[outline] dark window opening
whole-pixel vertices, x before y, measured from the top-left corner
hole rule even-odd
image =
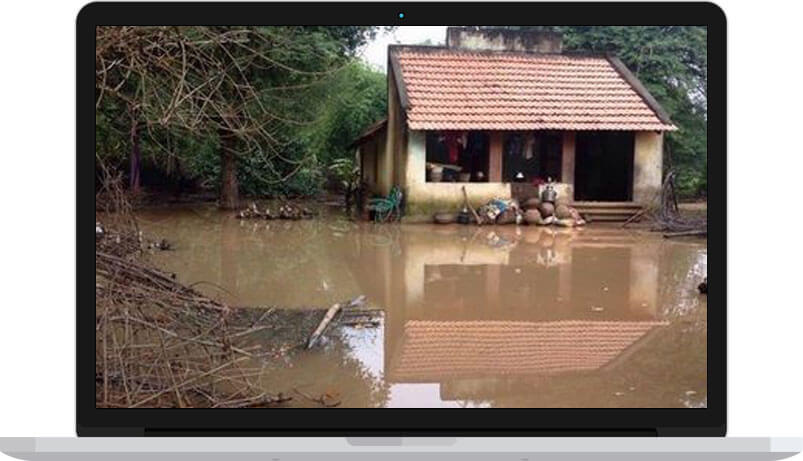
[[[488,182],[489,146],[489,137],[487,133],[479,131],[427,131],[426,136],[426,165],[427,171],[426,178],[427,182]]]
[[[590,131],[577,133],[576,140],[575,187],[575,199],[579,201],[632,201],[632,187],[634,152],[634,133],[627,131]]]
[[[537,183],[547,182],[549,178],[555,181],[561,181],[562,159],[562,134],[558,132],[536,131],[532,132],[513,132],[505,135],[503,145],[502,180],[506,182],[517,182],[517,176],[522,176],[520,182]]]

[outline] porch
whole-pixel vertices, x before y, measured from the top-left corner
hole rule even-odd
[[[515,198],[522,202],[539,195],[545,184],[551,181],[558,193],[558,201],[572,205],[582,213],[600,221],[626,220],[648,203],[660,188],[662,156],[662,133],[647,131],[532,131],[409,131],[404,162],[403,187],[406,193],[409,215],[428,214],[434,210],[459,207],[462,202],[462,187],[465,186],[473,205],[477,206],[492,198]]]

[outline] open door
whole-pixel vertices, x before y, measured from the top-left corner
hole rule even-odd
[[[575,201],[597,201],[626,202],[632,200],[633,169],[635,137],[632,131],[586,131],[577,133],[576,138],[575,177]]]

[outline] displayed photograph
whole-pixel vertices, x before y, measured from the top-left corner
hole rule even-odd
[[[95,406],[104,408],[707,408],[707,31],[705,26],[105,26],[95,29],[95,235],[96,253]]]

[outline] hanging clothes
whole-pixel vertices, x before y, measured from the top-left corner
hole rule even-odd
[[[534,157],[535,145],[535,136],[533,132],[528,133],[525,145],[524,156],[526,160],[530,160]]]
[[[448,131],[444,133],[444,141],[446,146],[448,157],[450,163],[456,165],[458,162],[460,152],[464,146],[463,141],[463,133],[456,131]]]

